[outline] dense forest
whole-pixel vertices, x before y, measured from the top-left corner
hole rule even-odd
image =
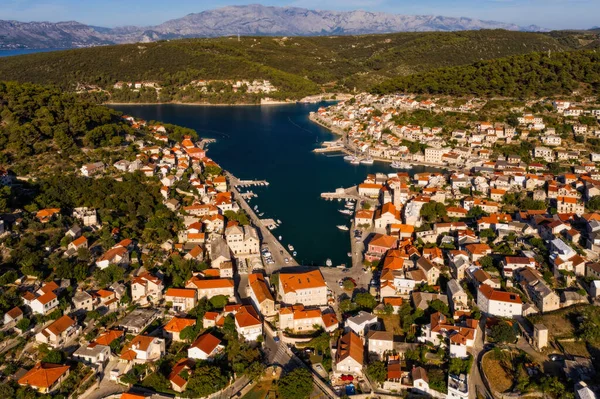
[[[65,92],[57,88],[26,83],[22,84],[12,82],[6,83],[0,82],[0,165],[13,167],[19,170],[20,174],[28,174],[34,170],[58,164],[65,166],[68,161],[79,161],[74,167],[80,166],[81,162],[98,160],[96,156],[103,156],[94,152],[82,153],[81,148],[93,149],[120,145],[125,134],[133,134],[133,130],[121,120],[120,113],[102,106],[92,101],[88,101],[75,94]]]
[[[536,53],[477,62],[467,66],[448,67],[413,75],[395,78],[374,86],[371,91],[377,94],[384,94],[396,92],[405,92],[431,94],[493,96],[525,98],[535,96],[546,96],[570,94],[574,91],[584,89],[597,95],[600,85],[600,53],[593,51],[574,51],[557,53]]]
[[[556,52],[570,50],[578,46],[575,40],[558,39],[545,34],[489,30],[485,31],[402,33],[380,35],[277,38],[271,37],[244,37],[239,41],[235,38],[189,39],[150,43],[99,47],[3,58],[0,62],[0,75],[3,79],[56,85],[65,89],[74,90],[80,84],[97,86],[103,89],[111,89],[117,81],[157,81],[163,88],[160,94],[161,102],[181,99],[180,89],[194,80],[237,79],[268,79],[280,90],[268,96],[279,98],[297,98],[318,92],[322,88],[345,90],[363,90],[385,79],[450,66],[463,65],[482,60],[549,50]],[[120,100],[138,102],[156,97],[156,93],[115,93]]]

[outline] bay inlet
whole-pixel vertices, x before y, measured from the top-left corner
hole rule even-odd
[[[282,236],[283,245],[292,244],[297,252],[296,260],[301,264],[322,266],[329,257],[334,265],[351,264],[351,259],[346,255],[350,250],[350,232],[338,230],[337,225],[350,225],[351,217],[338,212],[344,203],[320,199],[321,192],[332,192],[339,187],[349,187],[362,182],[368,173],[390,173],[395,171],[389,164],[376,162],[372,165],[353,165],[344,161],[340,154],[316,154],[311,151],[323,142],[339,138],[323,127],[309,120],[309,113],[318,109],[321,104],[300,104],[257,106],[199,106],[164,104],[160,105],[120,105],[111,107],[134,117],[174,124],[194,129],[203,138],[215,138],[216,142],[208,146],[208,156],[240,179],[264,179],[270,183],[268,187],[254,187],[250,189],[259,195],[250,201],[252,207],[257,206],[263,217],[282,220],[282,225],[273,231],[275,236]],[[433,169],[416,165],[409,173],[413,174]]]

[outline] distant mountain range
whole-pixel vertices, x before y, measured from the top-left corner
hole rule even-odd
[[[398,32],[451,31],[491,29],[502,29],[516,31],[547,31],[534,25],[524,27],[506,23],[465,18],[424,15],[417,16],[360,11],[341,12],[333,11],[320,11],[290,7],[268,7],[260,5],[247,5],[245,6],[230,6],[188,15],[182,18],[171,20],[159,25],[150,27],[131,27],[106,28],[91,26],[72,21],[55,23],[45,22],[36,22],[0,21],[0,48],[64,48],[96,46],[100,45],[156,41],[166,39],[225,36],[238,34],[246,36],[304,36],[327,35],[351,35]]]

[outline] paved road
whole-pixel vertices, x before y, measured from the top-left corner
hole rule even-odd
[[[484,348],[483,333],[483,329],[485,325],[485,321],[483,317],[478,325],[477,337],[472,348],[469,351],[473,358],[473,363],[469,377],[468,383],[469,389],[469,399],[474,399],[481,396],[488,398],[493,398],[482,378],[481,362],[481,358],[485,352]]]
[[[299,367],[303,367],[308,369],[313,377],[315,388],[310,398],[333,398],[337,397],[331,388],[326,385],[314,372],[312,369],[308,368],[306,364],[291,352],[283,342],[275,342],[269,331],[265,329],[265,335],[264,348],[269,364],[278,364],[287,372]]]

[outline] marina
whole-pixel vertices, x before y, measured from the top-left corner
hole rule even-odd
[[[216,107],[167,104],[163,105],[136,105],[111,107],[128,114],[147,120],[158,120],[195,129],[203,139],[217,139],[210,146],[211,157],[218,159],[221,167],[239,177],[241,181],[236,183],[242,192],[253,191],[251,210],[256,206],[257,219],[277,218],[286,223],[269,224],[274,230],[264,227],[285,239],[284,244],[292,243],[297,253],[296,259],[300,265],[323,265],[328,258],[336,265],[348,263],[347,252],[351,250],[348,234],[342,234],[335,226],[348,223],[349,216],[336,211],[345,206],[346,200],[359,200],[356,190],[336,192],[336,187],[354,187],[369,173],[390,173],[395,171],[388,163],[375,161],[374,165],[353,165],[342,156],[332,156],[312,152],[321,143],[338,141],[339,137],[309,119],[309,112],[317,110],[320,104],[302,104],[262,107]],[[438,169],[418,165],[411,169],[410,174]],[[269,185],[242,186],[240,182],[268,182]],[[258,217],[263,211],[266,216]],[[239,157],[233,154],[246,154]]]

